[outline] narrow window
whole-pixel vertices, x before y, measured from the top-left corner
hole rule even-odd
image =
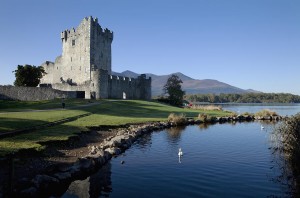
[[[75,40],[73,38],[72,42],[72,46],[75,46]]]

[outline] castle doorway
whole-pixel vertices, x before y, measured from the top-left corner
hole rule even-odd
[[[123,92],[123,97],[124,101],[126,98],[126,94],[127,93]]]

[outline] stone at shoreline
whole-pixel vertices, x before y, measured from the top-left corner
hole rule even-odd
[[[29,184],[31,185],[24,185],[18,189],[24,196],[28,196],[38,194],[44,191],[51,189],[56,186],[62,184],[79,179],[83,178],[90,174],[110,160],[113,156],[121,154],[125,149],[129,148],[138,137],[144,134],[149,133],[153,131],[162,129],[169,128],[173,125],[175,125],[170,122],[156,122],[152,123],[136,125],[129,125],[127,129],[122,128],[116,133],[117,135],[108,137],[100,144],[89,147],[90,151],[86,157],[79,158],[72,166],[57,165],[52,176],[44,175],[37,175]],[[219,117],[209,121],[212,123],[218,122],[237,121],[250,121],[256,119],[267,119],[263,117],[245,116],[238,116],[236,117]],[[205,122],[200,120],[188,119],[185,125],[196,124],[200,124]],[[275,117],[267,118],[277,120],[282,119],[279,115]]]
[[[61,172],[63,173],[58,173],[54,174],[54,177],[60,181],[65,181],[71,179],[71,175],[72,176],[70,172]]]
[[[118,155],[122,152],[119,148],[113,147],[109,148],[108,147],[105,151],[110,153],[112,155]]]
[[[34,178],[33,182],[34,186],[41,191],[46,190],[50,188],[52,188],[56,186],[58,186],[59,182],[59,180],[53,177],[46,175],[38,175]]]

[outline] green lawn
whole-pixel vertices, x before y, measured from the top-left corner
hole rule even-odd
[[[0,112],[8,112],[6,111],[12,112],[16,111],[33,110],[40,110],[57,108],[61,108],[61,99],[53,99],[55,100],[41,101],[10,101],[0,100]],[[74,107],[85,104],[88,104],[88,100],[82,99],[65,99],[65,102],[68,108],[70,107]]]
[[[80,102],[73,100],[74,104],[70,101],[68,101],[69,105],[75,107],[72,109],[60,110],[53,110],[38,112],[18,112],[0,113],[0,132],[9,131],[42,124],[87,113],[92,113],[91,115],[69,122],[68,122],[41,130],[28,133],[8,138],[0,139],[0,155],[19,150],[31,148],[38,150],[43,148],[42,143],[49,141],[65,140],[79,132],[88,130],[88,126],[111,125],[115,125],[153,121],[166,120],[170,113],[182,113],[189,117],[197,117],[199,113],[205,113],[212,116],[224,116],[229,114],[223,111],[203,111],[186,109],[174,107],[154,102],[134,100],[110,100],[96,101],[100,103],[92,106],[77,106],[80,104],[85,104],[83,100]],[[56,108],[55,103],[57,101],[50,101],[35,104],[33,103],[20,102],[33,109],[51,109],[48,107]],[[11,111],[21,110],[12,106],[6,109],[14,109]],[[42,104],[49,104],[47,108]]]

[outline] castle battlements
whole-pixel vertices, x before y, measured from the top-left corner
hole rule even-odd
[[[132,78],[120,76],[111,75],[112,71],[111,64],[111,46],[113,39],[113,32],[106,28],[105,29],[101,27],[97,18],[89,17],[85,17],[76,28],[67,29],[61,32],[62,50],[62,55],[56,58],[55,63],[49,62],[44,63],[43,66],[47,74],[41,79],[41,86],[50,86],[59,90],[70,91],[76,91],[80,96],[84,96],[86,98],[106,98],[141,99],[151,99],[151,78],[147,79],[145,74],[136,78]]]
[[[98,18],[94,18],[91,16],[89,17],[85,17],[81,22],[77,29],[74,28],[74,27],[69,30],[70,29],[67,29],[61,32],[61,39],[66,42],[69,38],[71,38],[73,39],[83,33],[82,30],[89,31],[90,29],[90,35],[93,36],[94,34],[103,36],[104,37],[111,40],[112,42],[113,38],[113,31],[111,31],[108,29],[107,28],[103,29],[98,22]]]

